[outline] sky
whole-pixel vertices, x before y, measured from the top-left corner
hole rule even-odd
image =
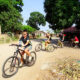
[[[36,11],[37,11],[43,14],[44,15],[45,15],[44,8],[44,0],[23,0],[24,5],[23,8],[23,12],[21,13],[24,20],[23,19],[23,24],[27,25],[26,20],[28,20],[30,16],[30,13]],[[40,26],[40,30],[42,30],[46,32],[48,30],[53,31],[47,26],[49,25],[48,22],[44,28],[44,26]]]

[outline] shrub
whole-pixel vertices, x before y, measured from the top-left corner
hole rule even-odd
[[[35,31],[37,29],[30,27],[32,26],[27,25],[23,25],[21,28],[21,30],[26,30],[30,33]]]

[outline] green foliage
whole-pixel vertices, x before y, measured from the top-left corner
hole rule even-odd
[[[74,23],[76,22],[78,26],[80,23],[80,2],[77,0],[45,0],[44,5],[45,10],[46,14],[46,19],[50,24],[49,28],[50,27],[53,29],[61,29],[69,27]],[[80,29],[80,26],[79,27]]]
[[[10,9],[11,3],[10,5],[9,0],[5,0],[4,2],[4,0],[0,0],[0,14],[2,11],[6,11],[6,12],[10,10]]]
[[[30,16],[29,20],[26,21],[28,25],[32,26],[34,28],[39,29],[38,25],[41,26],[39,25],[45,26],[46,24],[45,18],[44,15],[39,12],[32,12],[30,15]]]
[[[23,5],[22,0],[0,0],[0,24],[2,27],[2,32],[17,32],[15,31],[20,30],[20,28],[22,25],[22,21],[23,21],[22,17],[20,13],[22,11],[22,7]]]
[[[21,28],[21,30],[26,30],[30,33],[35,31],[37,29],[30,27],[32,26],[27,25],[23,25]]]
[[[7,32],[8,36],[12,37],[12,32]]]
[[[41,36],[41,34],[37,35],[37,38],[40,38]]]
[[[8,32],[6,31],[10,32],[8,31],[13,32],[14,32],[18,30],[19,30],[22,25],[21,22],[22,22],[22,18],[20,13],[14,8],[12,8],[11,11],[7,12],[1,12],[0,17],[0,21],[2,28],[2,32]]]
[[[5,11],[9,11],[11,7],[12,7],[16,8],[20,13],[22,10],[23,3],[22,0],[0,0],[0,12]]]
[[[61,30],[57,29],[53,31],[55,32],[53,33],[57,33],[56,34],[61,32]]]

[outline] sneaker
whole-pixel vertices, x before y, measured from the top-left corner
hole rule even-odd
[[[28,61],[31,62],[32,58],[32,56],[29,56]]]
[[[23,65],[22,61],[20,64],[20,67],[24,66]]]

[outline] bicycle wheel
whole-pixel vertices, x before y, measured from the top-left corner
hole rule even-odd
[[[47,50],[49,52],[53,52],[55,48],[53,45],[48,45]]]
[[[42,48],[42,44],[38,44],[37,46],[36,44],[35,51],[37,52],[41,50]]]
[[[26,56],[27,64],[25,64],[29,67],[35,64],[36,60],[36,54],[33,50],[31,53],[31,61],[29,62],[27,58],[28,58],[30,57]]]
[[[15,56],[11,56],[13,57],[10,57],[4,62],[2,70],[4,76],[9,77],[10,77],[17,73],[19,65],[19,59]]]

